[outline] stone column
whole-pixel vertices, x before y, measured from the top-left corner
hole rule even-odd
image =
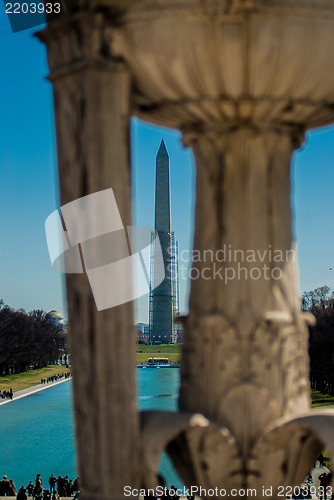
[[[113,57],[108,48],[107,35],[109,28],[103,15],[90,12],[77,14],[68,18],[54,20],[39,36],[47,45],[54,94],[61,201],[62,205],[87,195],[109,188],[113,190],[124,226],[131,224],[131,189],[129,132],[130,106],[130,78],[126,65],[119,59]],[[98,312],[86,274],[67,274],[66,278],[69,315],[69,327],[74,383],[74,400],[79,469],[81,478],[83,499],[123,498],[123,486],[128,485],[134,487],[138,484],[138,420],[135,389],[135,335],[133,320],[132,304],[128,303]],[[86,223],[94,224],[94,218]]]
[[[292,152],[299,144],[298,134],[294,130],[276,129],[259,130],[251,127],[243,127],[222,133],[185,134],[185,142],[193,147],[197,166],[196,222],[190,305],[190,312],[185,324],[180,399],[180,410],[200,412],[214,422],[229,429],[236,440],[245,471],[250,467],[253,445],[265,428],[280,417],[293,416],[308,409],[310,405],[308,380],[307,333],[299,308],[296,260],[291,227],[290,186],[290,164]],[[241,484],[249,484],[246,473]]]

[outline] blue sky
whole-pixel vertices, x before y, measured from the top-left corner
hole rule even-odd
[[[0,4],[0,57],[2,69],[0,85],[1,90],[0,159],[0,220],[1,234],[0,257],[0,296],[13,308],[58,310],[66,316],[63,276],[52,269],[49,259],[44,230],[45,218],[59,206],[55,138],[51,85],[46,79],[48,72],[45,47],[32,35],[36,29],[12,34],[1,2]],[[298,245],[301,291],[308,290],[324,284],[334,289],[334,272],[328,269],[334,266],[334,233],[333,228],[334,206],[334,127],[308,133],[305,145],[294,156],[292,170],[294,221],[294,230]],[[134,119],[132,123],[132,155],[133,179],[134,224],[153,226],[155,157],[162,137],[165,141],[170,158],[172,211],[172,226],[181,250],[191,248],[193,233],[193,220],[195,172],[192,152],[182,147],[180,133],[159,128]],[[136,319],[145,321],[147,317],[147,298],[135,303]],[[185,313],[187,309],[189,283],[181,282],[181,312]]]

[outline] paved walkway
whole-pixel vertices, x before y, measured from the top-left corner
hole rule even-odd
[[[11,403],[17,400],[49,388],[67,381],[72,379],[72,377],[68,378],[63,378],[60,380],[43,384],[39,384],[19,391],[14,392],[13,397],[13,399],[0,399],[0,406],[6,404]],[[0,497],[0,499],[3,498],[8,498],[6,497]]]
[[[319,464],[319,466],[312,469],[311,474],[313,482],[313,483],[310,484],[314,486],[318,489],[320,485],[320,482],[318,478],[322,473],[330,474],[330,470],[324,466],[320,466]]]

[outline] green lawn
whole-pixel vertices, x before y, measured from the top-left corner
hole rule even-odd
[[[173,363],[180,361],[181,355],[182,345],[178,344],[156,345],[143,345],[139,344],[135,346],[137,352],[136,357],[137,363],[147,363],[149,358],[156,357],[167,358]]]
[[[71,370],[65,366],[55,365],[49,365],[47,367],[35,370],[31,370],[22,373],[4,376],[0,376],[0,391],[8,390],[12,387],[14,393],[15,392],[41,383],[40,382],[41,378],[45,378],[65,372],[69,372]]]
[[[319,392],[320,391],[311,390],[312,406],[312,407],[329,406],[334,406],[334,398],[333,396],[325,395]]]

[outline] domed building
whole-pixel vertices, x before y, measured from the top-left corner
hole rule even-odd
[[[64,329],[66,329],[66,322],[62,315],[57,311],[56,310],[52,310],[46,314],[46,319],[53,322],[56,326],[59,326],[63,328]]]
[[[46,314],[45,318],[56,326],[62,328],[64,333],[66,334],[67,332],[67,322],[59,312],[55,310],[51,310]],[[64,365],[70,365],[70,356],[67,352],[62,354],[61,353],[59,360],[59,364]]]

